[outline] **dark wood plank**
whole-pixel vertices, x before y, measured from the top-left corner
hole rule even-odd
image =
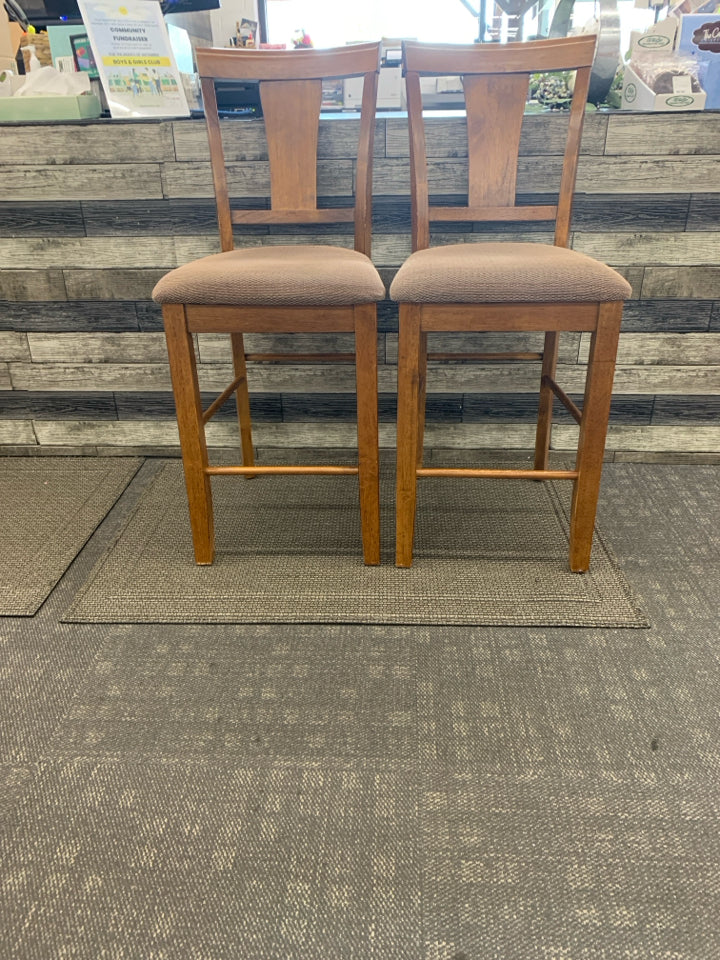
[[[37,392],[14,391],[0,393],[0,418],[8,419],[69,420],[85,419],[116,420],[118,415],[113,393],[51,392]]]
[[[656,424],[663,424],[686,423],[690,426],[694,423],[720,423],[720,397],[708,395],[704,396],[666,396],[656,396],[654,404],[651,423]]]
[[[639,300],[626,302],[623,315],[622,332],[656,332],[663,333],[672,332],[685,333],[709,331],[711,314],[713,304],[709,301],[668,299],[669,300]]]
[[[152,392],[116,392],[114,397],[117,408],[117,415],[119,420],[162,420],[175,418],[175,405],[172,393]],[[280,422],[282,418],[282,405],[280,396],[271,394],[251,394],[251,409],[254,422]],[[235,400],[231,398],[218,412],[214,418],[218,420],[236,420]],[[203,409],[207,409],[217,394],[201,392]]]
[[[716,231],[720,222],[720,196],[716,194],[691,194],[687,224],[687,230],[706,231]],[[720,144],[717,151],[720,152]]]
[[[489,394],[483,395],[467,394],[462,397],[462,420],[467,423],[480,422],[534,422],[537,416],[538,404],[537,397],[533,394]],[[615,396],[611,405],[611,421],[617,423],[649,424],[653,407],[653,398],[645,396]],[[561,403],[554,403],[553,408],[553,420],[559,423],[569,424],[574,422],[570,414]],[[574,393],[569,396],[577,406],[582,406],[582,395]]]
[[[0,302],[0,329],[30,332],[133,332],[139,329],[136,304],[130,302],[108,301],[82,301],[40,302]]]
[[[162,236],[217,232],[217,212],[213,201],[176,199],[172,200],[151,200],[140,203],[133,201],[88,201],[80,204],[87,236],[141,236],[145,235]]]
[[[80,201],[60,202],[51,204],[29,200],[25,202],[8,201],[0,203],[0,221],[3,237],[44,236],[60,237],[65,236],[85,236]]]

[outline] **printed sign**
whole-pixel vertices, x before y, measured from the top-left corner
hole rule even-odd
[[[123,4],[108,0],[77,0],[80,9],[111,114],[113,118],[141,118],[189,116],[188,106],[159,3],[155,0],[129,0]]]

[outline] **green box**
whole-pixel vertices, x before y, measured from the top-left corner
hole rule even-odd
[[[101,105],[97,96],[92,93],[73,96],[19,97],[0,97],[0,122],[64,121],[77,119],[96,118],[101,115]]]

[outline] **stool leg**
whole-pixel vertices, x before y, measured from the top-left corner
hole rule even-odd
[[[417,411],[418,428],[417,435],[417,455],[416,464],[419,469],[423,464],[424,438],[426,403],[427,359],[427,334],[421,330],[419,340],[418,365],[418,388]]]
[[[416,500],[418,452],[420,419],[419,405],[420,397],[420,365],[422,353],[420,322],[421,307],[411,304],[400,304],[399,344],[398,349],[397,467],[396,510],[396,565],[400,567],[412,566]]]
[[[242,461],[245,466],[255,465],[254,457],[249,392],[247,378],[247,370],[243,336],[242,332],[230,333],[235,377],[240,378],[236,389],[236,398],[238,419],[241,439]],[[248,479],[254,476],[249,474],[245,475]]]
[[[570,525],[570,568],[575,572],[584,572],[589,568],[595,518],[600,486],[620,325],[622,314],[622,303],[601,303],[599,307],[598,326],[592,335],[589,356],[576,467],[579,475],[574,482]]]
[[[358,476],[364,561],[366,565],[378,565],[380,561],[379,451],[378,442],[377,328],[376,305],[372,304],[357,305],[354,309],[356,364],[358,457]]]
[[[214,531],[212,497],[210,479],[206,472],[208,459],[193,341],[186,324],[184,306],[166,303],[163,307],[163,315],[172,383],[174,394],[196,564],[212,564],[214,557]]]
[[[537,420],[534,469],[539,470],[548,470],[548,459],[551,437],[554,394],[548,383],[548,378],[554,380],[556,373],[559,339],[559,331],[547,331],[545,335]]]

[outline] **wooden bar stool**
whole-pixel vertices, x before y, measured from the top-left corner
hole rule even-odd
[[[207,49],[196,50],[208,131],[222,252],[181,266],[162,278],[152,295],[162,306],[188,499],[196,563],[211,564],[215,556],[211,477],[216,475],[309,474],[358,475],[364,563],[380,563],[377,392],[377,336],[376,303],[385,297],[384,285],[371,260],[371,170],[380,43],[366,43],[340,49],[275,51]],[[355,361],[358,416],[358,462],[356,466],[258,466],[254,461],[246,364],[248,360],[262,362]],[[217,81],[259,81],[269,164],[270,209],[241,209],[231,205],[222,130],[231,126],[234,134],[255,132],[258,121],[219,121],[215,85]],[[317,153],[323,79],[363,76],[364,81],[353,198],[344,206],[318,208]],[[354,249],[328,244],[263,245],[234,249],[233,224],[333,224],[354,223]],[[200,332],[228,333],[235,379],[205,411],[201,408],[193,335]],[[353,354],[247,354],[242,337],[246,333],[354,334]],[[217,467],[209,463],[204,425],[232,395],[236,394],[243,464]]]
[[[623,302],[631,292],[630,284],[610,267],[568,248],[571,210],[585,106],[596,41],[594,35],[511,44],[431,45],[407,41],[402,48],[407,90],[410,143],[413,252],[399,270],[390,288],[391,297],[399,303],[399,316],[396,564],[404,568],[412,564],[417,477],[434,476],[573,480],[569,560],[571,570],[581,572],[589,566]],[[437,357],[428,351],[428,332],[544,331],[543,353],[505,353],[495,358],[541,361],[534,468],[526,470],[423,468],[422,461],[427,362]],[[521,130],[531,74],[552,71],[576,72],[557,202],[519,206],[515,195]],[[467,117],[469,176],[467,206],[431,205],[420,81],[421,76],[462,75]],[[430,224],[437,221],[452,222],[555,221],[554,244],[501,241],[430,246]],[[581,331],[592,334],[582,411],[555,382],[560,332]],[[553,400],[557,396],[580,426],[576,463],[573,470],[548,470]],[[458,352],[456,359],[488,360],[491,354]]]

